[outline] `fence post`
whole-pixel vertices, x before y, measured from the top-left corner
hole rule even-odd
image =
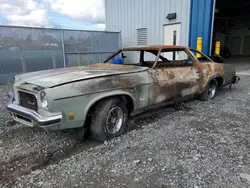
[[[56,57],[53,53],[52,58],[53,68],[55,69],[57,67],[56,64]]]
[[[98,57],[99,61],[98,63],[102,62],[102,52],[99,52],[99,59]]]
[[[87,63],[89,66],[89,53],[87,53]]]
[[[26,62],[25,57],[26,56],[21,56],[21,60],[22,70],[24,74],[27,70]]]
[[[66,66],[66,62],[65,51],[64,38],[63,30],[61,28],[61,37],[62,49],[63,57],[64,69]]]
[[[82,55],[78,54],[78,63],[77,61],[78,66],[81,66],[81,56]]]

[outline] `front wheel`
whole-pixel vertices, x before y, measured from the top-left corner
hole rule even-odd
[[[205,89],[204,93],[201,94],[200,99],[206,101],[212,99],[214,99],[216,95],[218,87],[218,84],[216,80],[214,79],[210,81],[207,85]]]
[[[106,140],[119,136],[125,132],[127,128],[127,126],[128,112],[125,104],[123,100],[122,100],[118,97],[114,97],[110,98],[104,99],[97,103],[95,107],[94,108],[91,120],[91,124],[90,129],[91,129],[92,137],[96,140],[103,142]]]

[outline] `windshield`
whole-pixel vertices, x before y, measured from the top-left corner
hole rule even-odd
[[[116,64],[131,65],[135,65],[140,63],[140,51],[120,51],[120,52],[108,61],[106,63],[112,64]]]

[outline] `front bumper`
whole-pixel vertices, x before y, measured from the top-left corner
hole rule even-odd
[[[58,129],[63,117],[62,114],[63,113],[54,113],[49,116],[42,116],[35,111],[16,104],[11,103],[7,105],[7,110],[10,111],[11,114],[14,120],[21,123],[32,127],[37,125],[45,129],[45,130],[54,129],[57,127],[56,129]]]

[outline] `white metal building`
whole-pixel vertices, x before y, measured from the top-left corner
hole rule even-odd
[[[203,37],[203,47],[202,51],[207,54],[210,54],[213,48],[215,40],[221,42],[222,46],[227,46],[230,50],[232,55],[250,55],[250,13],[248,13],[250,9],[250,1],[242,0],[157,0],[105,0],[106,18],[106,31],[121,31],[122,41],[122,46],[148,45],[159,44],[173,44],[173,36],[176,35],[176,44],[188,46],[196,49],[196,43],[197,37]]]
[[[122,46],[134,46],[140,44],[163,44],[169,42],[168,37],[163,37],[170,35],[173,30],[177,30],[178,39],[179,39],[178,43],[188,45],[188,35],[185,34],[189,32],[189,25],[190,5],[189,0],[161,0],[156,3],[152,3],[156,1],[148,0],[106,0],[106,29],[109,31],[121,31],[122,37]],[[172,20],[166,19],[166,16],[170,13],[177,13],[177,18]]]

